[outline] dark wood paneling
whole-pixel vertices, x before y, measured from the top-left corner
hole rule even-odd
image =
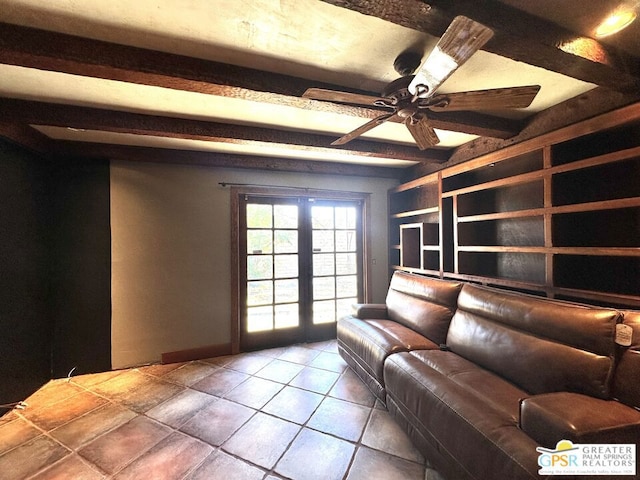
[[[52,371],[55,377],[65,376],[75,367],[74,375],[109,370],[111,366],[111,258],[109,162],[104,160],[71,160],[59,158],[52,179],[52,210],[53,230],[52,256],[53,268],[51,291],[52,295],[52,307],[55,329],[53,341]]]
[[[49,315],[48,298],[48,284],[49,262],[47,191],[48,168],[46,163],[32,152],[0,139],[0,370],[0,403],[14,402],[24,399],[50,378],[50,365],[52,320]]]

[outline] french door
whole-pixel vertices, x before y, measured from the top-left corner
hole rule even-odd
[[[337,319],[350,312],[352,304],[363,300],[363,248],[362,201],[328,200],[305,197],[274,197],[245,195],[240,202],[239,222],[240,314],[240,347],[245,350],[334,338]]]

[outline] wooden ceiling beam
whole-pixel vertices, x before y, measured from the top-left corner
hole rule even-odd
[[[302,93],[308,88],[314,87],[346,90],[342,87],[294,77],[200,59],[107,42],[0,22],[0,63],[50,71],[185,91],[299,108],[307,110],[337,113],[365,118],[373,118],[381,113],[379,109],[342,105],[301,98]],[[353,92],[370,94],[372,92]]]
[[[399,179],[404,169],[321,161],[310,161],[262,156],[240,155],[221,153],[120,145],[64,141],[55,141],[53,151],[61,158],[73,158],[82,157],[145,162],[196,165],[224,168],[235,168],[335,175],[343,175]]]
[[[307,88],[316,87],[345,91],[341,86],[323,84],[289,76],[244,68],[236,66],[116,44],[4,23],[0,23],[0,63],[98,78],[248,100],[315,111],[328,112],[368,119],[374,118],[381,114],[381,109],[313,100],[299,97]],[[433,112],[430,116],[435,128],[498,138],[508,138],[518,133],[521,126],[518,122],[509,121],[485,114],[464,112],[446,113]]]
[[[196,140],[242,145],[255,145],[268,148],[277,148],[282,150],[324,153],[334,155],[338,153],[352,160],[358,158],[365,160],[375,158],[411,161],[416,162],[444,162],[448,157],[443,151],[434,149],[422,152],[414,146],[397,145],[375,141],[355,140],[342,147],[328,147],[334,136],[305,133],[257,127],[133,113],[93,108],[23,100],[0,98],[0,108],[8,118],[27,124],[61,127],[79,129]]]
[[[437,37],[441,36],[455,16],[464,15],[484,24],[494,30],[494,37],[483,47],[485,51],[542,68],[624,93],[632,93],[640,90],[640,59],[620,50],[561,27],[553,23],[521,11],[494,0],[481,1],[471,0],[431,0],[427,2],[416,0],[321,0],[327,3],[379,18],[392,23]]]
[[[3,116],[4,118],[0,119],[0,136],[23,146],[40,154],[47,154],[53,147],[53,143],[48,137],[24,123],[10,120],[8,116]]]

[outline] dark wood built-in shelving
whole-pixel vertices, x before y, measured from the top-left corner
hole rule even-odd
[[[482,283],[556,298],[640,308],[640,104],[621,109],[408,182],[390,191],[389,200],[390,209],[391,267],[429,275]]]

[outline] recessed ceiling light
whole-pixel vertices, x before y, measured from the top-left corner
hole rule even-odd
[[[631,8],[620,8],[614,12],[608,17],[596,28],[595,33],[596,37],[605,37],[619,32],[630,25],[637,17],[637,13]]]

